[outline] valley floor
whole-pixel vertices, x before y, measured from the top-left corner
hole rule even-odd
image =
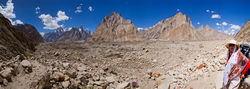
[[[209,89],[221,86],[222,82],[222,76],[225,65],[226,49],[224,45],[226,41],[224,40],[219,40],[215,41],[187,41],[181,42],[159,41],[130,42],[90,43],[46,43],[38,45],[36,52],[26,59],[32,64],[32,72],[21,72],[12,77],[12,81],[8,82],[7,86],[0,85],[0,88],[7,89],[29,89],[54,88],[52,89],[69,87],[73,89],[77,87],[84,89],[125,89],[123,88],[129,89],[133,87],[139,86],[139,89],[165,89],[169,88],[172,89],[176,88]],[[14,59],[8,64],[19,65],[21,61]],[[16,71],[22,71],[18,66]],[[7,62],[2,64],[8,67]]]

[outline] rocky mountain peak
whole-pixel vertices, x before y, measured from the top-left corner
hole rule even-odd
[[[192,24],[190,19],[188,15],[187,17],[187,15],[182,13],[183,12],[181,12],[177,13],[174,17],[171,17],[176,20],[176,23],[185,24],[185,23]]]
[[[83,27],[82,24],[79,28],[79,31],[83,31]]]
[[[80,41],[85,40],[90,36],[90,32],[89,30],[85,30],[84,31],[83,26],[79,26],[81,27],[74,27],[65,29],[61,28],[56,29],[56,31],[54,32],[46,33],[44,36],[45,40],[48,42],[69,42]]]
[[[112,11],[111,16],[121,16],[121,14],[119,13],[113,12]]]
[[[179,12],[175,15],[178,16],[183,16],[183,13],[181,12]]]
[[[111,15],[107,15],[103,20],[103,21],[101,22],[106,24],[106,26],[111,27],[113,27],[113,25],[124,24],[131,24],[131,21],[123,18],[120,13],[112,12]]]
[[[198,29],[204,29],[204,26],[202,24],[199,28],[198,26]]]
[[[13,27],[15,27],[15,28],[22,31],[23,32],[29,37],[33,39],[34,39],[34,41],[38,43],[45,42],[45,41],[41,35],[40,34],[35,27],[30,24],[19,24]]]
[[[26,52],[30,52],[35,51],[35,46],[37,45],[35,41],[31,38],[26,35],[25,33],[20,30],[18,30],[13,26],[9,20],[10,19],[5,18],[0,12],[0,51],[0,59],[9,59],[13,56],[15,56],[21,54],[25,54]]]
[[[250,42],[250,35],[249,37],[250,33],[250,20],[248,20],[248,21],[238,32],[235,36],[235,38],[237,41],[244,42]]]
[[[211,28],[207,23],[205,27],[206,28],[208,29]]]
[[[202,24],[199,28],[195,29],[201,34],[202,34],[203,38],[202,40],[220,40],[228,38],[229,36],[218,31],[214,29],[207,24],[206,23],[205,28]]]
[[[201,39],[201,35],[198,33],[196,33],[194,29],[195,29],[190,19],[187,15],[180,12],[175,15],[174,16],[164,20],[158,23],[148,30],[146,34],[144,35],[149,39],[156,39],[173,40],[199,40]]]
[[[135,26],[130,20],[126,19],[123,18],[120,14],[121,13],[112,12],[111,15],[107,15],[99,25],[95,31],[89,39],[91,42],[91,40],[98,41],[126,41],[137,40],[141,39],[141,36],[139,36],[139,32],[138,32],[136,27]]]
[[[62,27],[60,27],[56,29],[55,32],[63,32],[64,31]]]

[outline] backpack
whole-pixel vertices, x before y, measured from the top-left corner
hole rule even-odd
[[[250,46],[247,44],[241,44],[240,46],[240,50],[243,54],[244,55],[249,59],[250,55]]]

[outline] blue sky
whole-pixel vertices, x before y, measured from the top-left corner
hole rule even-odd
[[[0,12],[4,14],[8,18],[15,24],[20,23],[24,23],[31,24],[37,28],[39,32],[49,32],[54,31],[55,28],[59,26],[63,26],[63,28],[75,27],[79,27],[81,24],[85,29],[89,29],[92,33],[100,23],[104,17],[114,11],[120,13],[124,18],[129,19],[135,24],[137,28],[145,28],[150,27],[154,25],[158,22],[173,16],[180,11],[190,17],[193,24],[196,28],[202,25],[208,25],[217,30],[222,30],[228,33],[236,33],[250,18],[250,0],[0,0],[0,6],[1,4]]]

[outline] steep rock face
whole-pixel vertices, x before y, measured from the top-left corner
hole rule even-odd
[[[35,51],[35,45],[37,45],[35,41],[34,40],[30,38],[21,31],[14,28],[14,26],[12,26],[11,22],[0,13],[0,59],[9,59],[13,56],[20,54],[25,54],[27,52]]]
[[[42,36],[40,34],[35,27],[29,24],[23,24],[25,25],[19,24],[18,25],[14,27],[19,30],[20,30],[26,34],[28,36],[33,39],[38,43],[44,42],[44,40]]]
[[[235,36],[234,38],[238,41],[244,42],[248,42],[249,44],[250,40],[250,20],[248,20],[248,21],[241,29]]]
[[[121,17],[120,13],[118,13],[112,12],[110,16],[108,14],[99,25],[95,31],[88,40],[95,41],[134,41],[143,39],[143,36],[139,34],[136,27],[135,26],[130,20],[125,19],[122,17]]]
[[[187,15],[183,14],[180,12],[174,16],[165,20],[159,22],[155,25],[149,29],[145,35],[148,39],[155,39],[172,40],[201,40],[205,38],[200,34],[200,33],[196,31],[190,19]]]
[[[48,42],[55,42],[58,37],[62,34],[64,33],[64,32],[63,28],[58,28],[54,31],[56,32],[50,32],[45,34],[44,37],[45,41]]]
[[[56,39],[56,42],[68,42],[77,41],[86,40],[90,35],[90,31],[88,30],[83,30],[83,29],[82,25],[80,28],[73,28],[69,31],[67,31],[65,32]]]
[[[196,30],[201,33],[204,38],[203,40],[223,40],[229,38],[230,36],[215,30],[208,25],[207,24],[204,28],[203,26],[204,25],[201,26],[197,29]]]

